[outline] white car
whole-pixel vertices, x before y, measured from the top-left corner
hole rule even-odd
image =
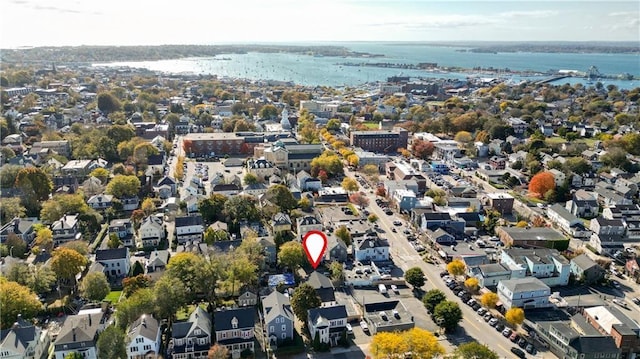
[[[353,334],[353,329],[352,327],[348,322],[345,326],[346,330],[348,334]]]
[[[360,325],[362,329],[364,332],[368,332],[369,331],[368,324],[364,320],[360,322]]]
[[[395,285],[391,285],[390,287],[393,292],[395,293],[399,293],[398,287]]]

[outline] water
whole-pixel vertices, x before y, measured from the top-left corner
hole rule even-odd
[[[368,82],[385,81],[388,77],[401,74],[405,76],[431,78],[465,79],[470,75],[466,73],[431,73],[421,70],[415,70],[361,66],[356,67],[339,65],[346,62],[361,63],[387,62],[391,63],[416,64],[423,62],[434,62],[441,66],[470,68],[477,67],[490,67],[523,71],[527,70],[541,72],[552,70],[571,70],[586,71],[592,66],[596,66],[601,73],[615,75],[625,73],[640,76],[640,54],[585,54],[551,53],[500,53],[496,54],[484,53],[459,52],[457,47],[442,47],[411,44],[365,43],[328,43],[330,45],[344,46],[354,51],[385,55],[377,58],[339,57],[322,57],[285,53],[263,53],[229,54],[220,55],[214,58],[192,58],[169,60],[97,64],[93,66],[127,66],[171,73],[185,73],[206,74],[243,79],[290,81],[297,84],[312,86],[356,86]],[[600,81],[605,85],[613,84],[621,88],[632,88],[640,85],[640,81],[605,80]],[[559,84],[585,82],[581,79],[572,78],[559,81]]]

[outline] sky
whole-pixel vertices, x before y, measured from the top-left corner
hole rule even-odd
[[[0,0],[0,48],[33,46],[204,44],[307,42],[338,41],[640,41],[640,1],[589,1],[577,0],[561,1],[539,0],[535,1],[429,0],[126,0],[91,1],[83,0]]]

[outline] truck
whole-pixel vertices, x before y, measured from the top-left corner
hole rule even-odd
[[[380,293],[381,294],[387,294],[387,289],[385,285],[384,284],[380,284],[378,285],[378,289]]]

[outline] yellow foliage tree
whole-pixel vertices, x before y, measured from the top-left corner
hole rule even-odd
[[[454,260],[448,264],[447,267],[447,271],[452,275],[456,276],[460,276],[464,274],[466,265],[460,260]]]
[[[480,299],[481,304],[486,307],[491,308],[495,308],[496,305],[499,300],[499,298],[497,294],[492,292],[488,292],[483,294]]]
[[[432,358],[444,354],[444,350],[432,333],[426,330],[419,328],[415,328],[404,332],[379,332],[373,338],[371,344],[371,351],[375,359],[389,358],[396,357],[400,357],[407,352],[411,352],[414,357],[423,358]]]
[[[466,279],[464,283],[465,287],[470,291],[474,292],[478,290],[479,286],[479,282],[477,278],[472,277],[467,279]]]
[[[525,318],[524,311],[522,308],[515,307],[511,307],[505,314],[505,318],[508,323],[514,326],[521,325]]]
[[[528,222],[526,221],[519,221],[516,225],[516,227],[520,228],[524,228],[528,226]]]
[[[408,345],[399,333],[385,332],[378,332],[372,339],[370,349],[373,355],[374,359],[382,359],[397,356],[408,351]]]

